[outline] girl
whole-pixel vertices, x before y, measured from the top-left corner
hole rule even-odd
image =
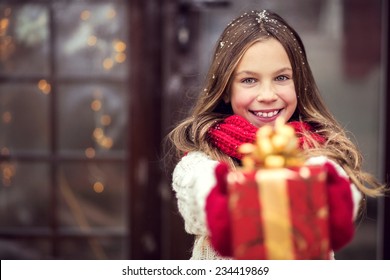
[[[323,102],[309,66],[303,44],[298,34],[278,14],[265,10],[245,13],[231,22],[223,32],[218,42],[207,77],[205,86],[190,116],[181,122],[168,136],[177,151],[178,162],[173,173],[173,185],[178,201],[178,208],[185,221],[185,231],[196,236],[191,259],[215,259],[222,258],[210,244],[210,229],[216,228],[206,222],[206,201],[214,186],[223,184],[222,167],[217,173],[218,182],[215,176],[215,170],[221,161],[226,163],[233,169],[240,165],[240,156],[236,151],[238,146],[245,142],[253,142],[255,131],[264,125],[273,123],[280,116],[295,126],[301,147],[308,158],[307,164],[319,164],[330,163],[337,171],[338,175],[349,179],[348,188],[353,205],[351,221],[355,218],[363,195],[378,196],[383,189],[372,176],[361,170],[362,156],[355,146],[347,137],[341,126],[332,115]],[[217,252],[223,253],[223,248]]]

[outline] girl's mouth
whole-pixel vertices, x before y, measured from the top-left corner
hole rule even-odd
[[[277,110],[272,110],[256,111],[249,111],[257,117],[264,118],[273,118],[278,115],[281,110],[282,109],[275,109]]]

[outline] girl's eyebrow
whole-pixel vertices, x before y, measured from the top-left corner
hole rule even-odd
[[[246,75],[256,75],[256,72],[243,70],[244,71],[241,71],[237,73],[236,72],[234,76],[237,76],[245,74]]]
[[[236,76],[237,76],[245,74],[246,75],[257,75],[257,72],[247,70],[243,70],[243,71],[238,72],[233,75]],[[282,68],[277,70],[272,74],[275,75],[282,73],[286,71],[291,71],[293,70],[289,67],[284,67]]]
[[[274,72],[274,74],[279,74],[287,71],[291,71],[292,73],[292,68],[288,67],[284,67]]]

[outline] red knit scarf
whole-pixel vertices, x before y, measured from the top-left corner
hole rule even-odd
[[[252,143],[255,141],[258,128],[251,124],[244,118],[238,115],[233,115],[228,117],[221,122],[215,125],[209,129],[208,134],[213,145],[226,154],[239,160],[243,157],[237,150],[240,145],[244,143]],[[312,127],[307,123],[295,121],[287,123],[295,129],[297,137],[298,137],[299,145],[302,149],[303,144],[308,140],[303,134],[305,131],[309,132],[312,138],[319,143],[324,143],[325,139],[321,136],[313,131]]]

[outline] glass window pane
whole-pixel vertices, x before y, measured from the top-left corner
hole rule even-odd
[[[57,32],[57,48],[58,52],[56,57],[59,75],[65,77],[95,77],[99,76],[127,78],[126,55],[128,25],[126,19],[126,10],[123,5],[114,3],[73,3],[71,6],[66,3],[60,3],[55,6],[55,16]]]
[[[60,259],[82,259],[91,260],[106,259],[117,260],[126,258],[126,253],[127,247],[125,238],[107,238],[89,237],[87,238],[73,238],[61,239],[63,240],[60,245]]]
[[[49,259],[53,253],[58,252],[68,259],[123,259],[127,232],[126,173],[126,131],[128,112],[128,29],[127,1],[120,0],[104,1],[61,1],[44,0],[40,1],[6,1],[0,5],[0,155],[11,156],[11,162],[7,157],[0,159],[0,237],[0,259]],[[58,179],[53,186],[51,179],[54,173]],[[80,156],[87,157],[88,161],[80,161]],[[53,237],[58,234],[57,242],[53,244]],[[84,234],[103,237],[84,237]],[[50,129],[55,126],[55,136]],[[21,156],[12,160],[13,155]],[[19,239],[19,235],[28,237]]]
[[[19,83],[17,84],[5,83],[7,84],[0,84],[0,149],[3,154],[15,152],[47,153],[49,149],[48,143],[49,133],[48,123],[49,117],[49,89],[39,89],[40,84],[37,85],[28,83],[24,84]]]
[[[5,162],[0,162],[0,228],[4,229],[7,228],[22,227],[27,228],[48,227],[51,213],[49,206],[50,206],[50,185],[48,181],[49,175],[49,167],[47,164],[39,163]]]
[[[0,238],[0,259],[5,260],[34,260],[51,259],[50,254],[50,240],[38,238],[14,238],[10,239]]]
[[[127,98],[125,86],[120,84],[111,85],[104,85],[92,84],[80,85],[61,85],[58,92],[59,110],[59,148],[61,153],[67,154],[77,152],[91,158],[100,155],[111,155],[116,154],[125,155],[126,140],[127,104]]]
[[[66,231],[87,232],[91,230],[106,228],[111,228],[120,232],[125,231],[126,219],[126,209],[125,174],[124,165],[121,163],[65,163],[61,165],[59,174],[60,192],[60,219],[59,223],[62,229]]]
[[[48,53],[49,41],[49,34],[48,25],[49,19],[48,14],[48,10],[44,5],[28,4],[17,6],[1,4],[0,7],[0,75],[7,75],[15,77],[28,76],[42,76],[48,74],[50,62]]]

